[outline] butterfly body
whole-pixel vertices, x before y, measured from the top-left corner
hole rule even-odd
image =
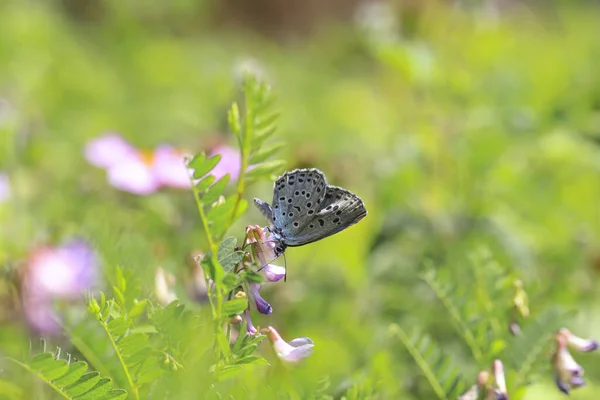
[[[287,247],[301,246],[319,240],[337,233],[358,222],[366,216],[367,212],[362,199],[354,193],[336,186],[329,185],[323,173],[317,169],[298,169],[287,172],[277,179],[274,185],[273,199],[271,205],[259,199],[254,200],[257,207],[270,223],[271,238],[276,244],[275,252],[276,256],[281,255]]]

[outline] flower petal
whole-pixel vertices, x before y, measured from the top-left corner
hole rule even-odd
[[[92,165],[103,168],[109,168],[130,158],[135,155],[136,149],[131,145],[121,136],[115,133],[109,133],[88,142],[84,150],[84,154],[87,161]]]
[[[273,310],[270,304],[260,296],[259,289],[260,291],[261,285],[259,284],[249,284],[251,296],[253,297],[255,306],[257,310],[262,314],[268,315],[272,313]]]
[[[147,165],[137,156],[136,156],[113,166],[108,169],[108,180],[111,185],[118,189],[137,195],[147,195],[153,193],[159,188],[160,184],[153,174],[151,168]]]
[[[155,177],[160,184],[168,187],[181,188],[189,188],[191,184],[187,170],[184,161],[185,154],[167,145],[162,145],[157,148],[154,153],[152,169]]]
[[[276,282],[282,279],[286,274],[286,269],[287,268],[271,264],[268,264],[260,271],[268,282]]]
[[[289,344],[290,345],[293,347],[300,347],[306,345],[314,345],[314,343],[310,338],[306,337],[302,337],[300,338],[296,338],[290,341]]]
[[[569,345],[573,346],[577,350],[581,352],[589,352],[597,350],[599,348],[599,344],[597,341],[590,339],[586,339],[573,335],[567,328],[563,328],[559,330],[559,334],[563,335],[567,340]]]
[[[248,334],[254,335],[258,332],[252,322],[250,312],[249,310],[245,310],[243,314],[244,319],[245,317],[246,323],[246,330]]]
[[[285,361],[292,362],[296,362],[308,357],[313,353],[314,348],[314,344],[307,344],[302,346],[294,348],[291,352],[287,353],[285,356],[281,356]]]

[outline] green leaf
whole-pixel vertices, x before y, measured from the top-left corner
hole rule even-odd
[[[275,126],[271,126],[271,127],[258,131],[255,135],[252,144],[252,150],[254,151],[260,149],[263,143],[268,139],[276,132],[276,128]]]
[[[58,359],[60,360],[55,360],[50,364],[43,367],[40,372],[46,379],[51,380],[58,378],[66,374],[69,369],[69,366],[66,360]]]
[[[241,284],[241,280],[238,274],[232,273],[231,274],[230,272],[225,274],[222,281],[228,291],[232,290],[233,289]]]
[[[202,178],[205,175],[214,169],[214,168],[218,163],[221,159],[221,154],[217,154],[210,158],[205,160],[194,168],[193,178],[196,179]]]
[[[202,197],[202,201],[206,204],[210,204],[216,201],[221,196],[225,189],[228,183],[230,178],[230,174],[225,174],[224,176],[211,186],[209,188],[206,192]]]
[[[30,361],[30,366],[32,370],[38,371],[49,365],[51,365],[54,361],[54,354],[47,352],[48,353],[43,353],[36,356]]]
[[[133,354],[143,348],[149,345],[149,340],[148,336],[142,333],[133,333],[118,341],[118,346],[124,356],[129,356]]]
[[[248,303],[247,299],[234,299],[223,303],[223,314],[228,316],[240,314],[241,313],[248,308]]]
[[[101,378],[99,372],[88,372],[82,376],[75,382],[69,386],[65,388],[67,394],[73,397],[81,395],[87,392],[95,386],[99,382]]]
[[[271,365],[265,359],[261,357],[251,356],[245,356],[247,357],[238,358],[238,359],[234,361],[234,364],[240,365],[245,364],[254,364]]]
[[[286,162],[282,160],[276,160],[274,161],[266,162],[257,166],[254,168],[246,172],[246,177],[249,179],[257,179],[265,177],[270,177],[274,174],[282,169]]]
[[[250,164],[257,164],[262,162],[266,160],[272,156],[276,153],[282,148],[284,147],[284,143],[279,143],[269,147],[260,149],[252,154],[249,161]]]
[[[78,361],[70,364],[67,372],[59,378],[54,380],[53,382],[56,386],[61,387],[68,386],[76,381],[86,372],[88,367],[87,363],[82,361]]]
[[[145,299],[141,301],[134,300],[134,303],[130,310],[128,315],[130,319],[134,319],[138,317],[144,313],[147,304],[147,300]]]
[[[152,348],[148,347],[143,347],[145,348],[142,348],[136,352],[128,356],[126,361],[128,367],[132,367],[146,360],[152,353]]]
[[[138,377],[137,382],[140,385],[153,382],[157,380],[159,377],[163,375],[165,371],[159,367],[157,367],[149,370]]]
[[[100,400],[123,400],[127,399],[127,393],[125,390],[119,389],[114,389],[112,390],[111,390],[99,399]]]
[[[256,343],[252,343],[240,349],[237,353],[238,357],[243,358],[249,356],[255,352],[258,346]]]
[[[215,180],[215,176],[213,175],[207,175],[206,177],[197,183],[195,187],[197,192],[200,194],[204,193]]]
[[[279,112],[274,112],[270,114],[263,117],[258,118],[255,122],[255,130],[258,131],[264,130],[273,127],[278,118],[279,118],[280,114]]]
[[[235,251],[224,258],[221,262],[221,264],[225,272],[232,272],[237,264],[244,258],[245,253],[242,251]]]
[[[127,321],[124,317],[120,317],[110,321],[108,324],[108,328],[112,335],[116,337],[119,336],[123,335],[127,330],[131,324],[131,320],[127,319]]]
[[[188,168],[195,169],[202,165],[206,159],[206,157],[205,153],[197,153],[188,163]]]
[[[240,119],[239,107],[237,103],[233,102],[228,112],[228,122],[230,130],[239,138],[241,132]]]
[[[206,256],[203,260],[202,263],[203,268],[207,271],[209,278],[215,282],[221,282],[225,273],[223,267],[211,257]]]
[[[230,356],[231,352],[229,344],[224,332],[220,331],[216,333],[217,337],[217,341],[222,352],[225,358],[227,358]]]
[[[76,400],[94,400],[106,394],[112,387],[112,383],[111,379],[107,378],[101,378],[95,386],[90,390],[84,394],[76,398]]]
[[[219,371],[218,376],[215,378],[220,382],[229,379],[233,377],[243,370],[242,366],[234,365],[232,366],[227,366],[223,368]]]

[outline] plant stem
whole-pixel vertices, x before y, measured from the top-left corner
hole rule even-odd
[[[9,360],[27,370],[35,375],[55,391],[61,396],[66,399],[71,399],[71,397],[65,393],[59,388],[51,382],[39,374],[28,366],[28,365],[10,357],[5,357],[5,359]]]
[[[139,400],[139,396],[138,389],[133,380],[126,365],[122,355],[115,341],[108,328],[108,326],[104,320],[99,320],[104,329],[115,351],[121,365],[128,381],[128,383],[132,390],[132,394],[135,400]]]

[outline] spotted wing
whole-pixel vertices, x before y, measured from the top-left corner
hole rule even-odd
[[[283,175],[275,181],[272,205],[272,221],[273,225],[281,234],[283,238],[293,238],[318,212],[321,208],[325,198],[327,183],[325,176],[319,169],[296,169]]]
[[[334,186],[326,186],[326,193],[319,210],[296,234],[291,237],[284,235],[284,241],[289,246],[300,246],[306,244],[325,238],[341,231],[358,222],[367,215],[367,211],[361,198],[355,194],[342,188]]]

